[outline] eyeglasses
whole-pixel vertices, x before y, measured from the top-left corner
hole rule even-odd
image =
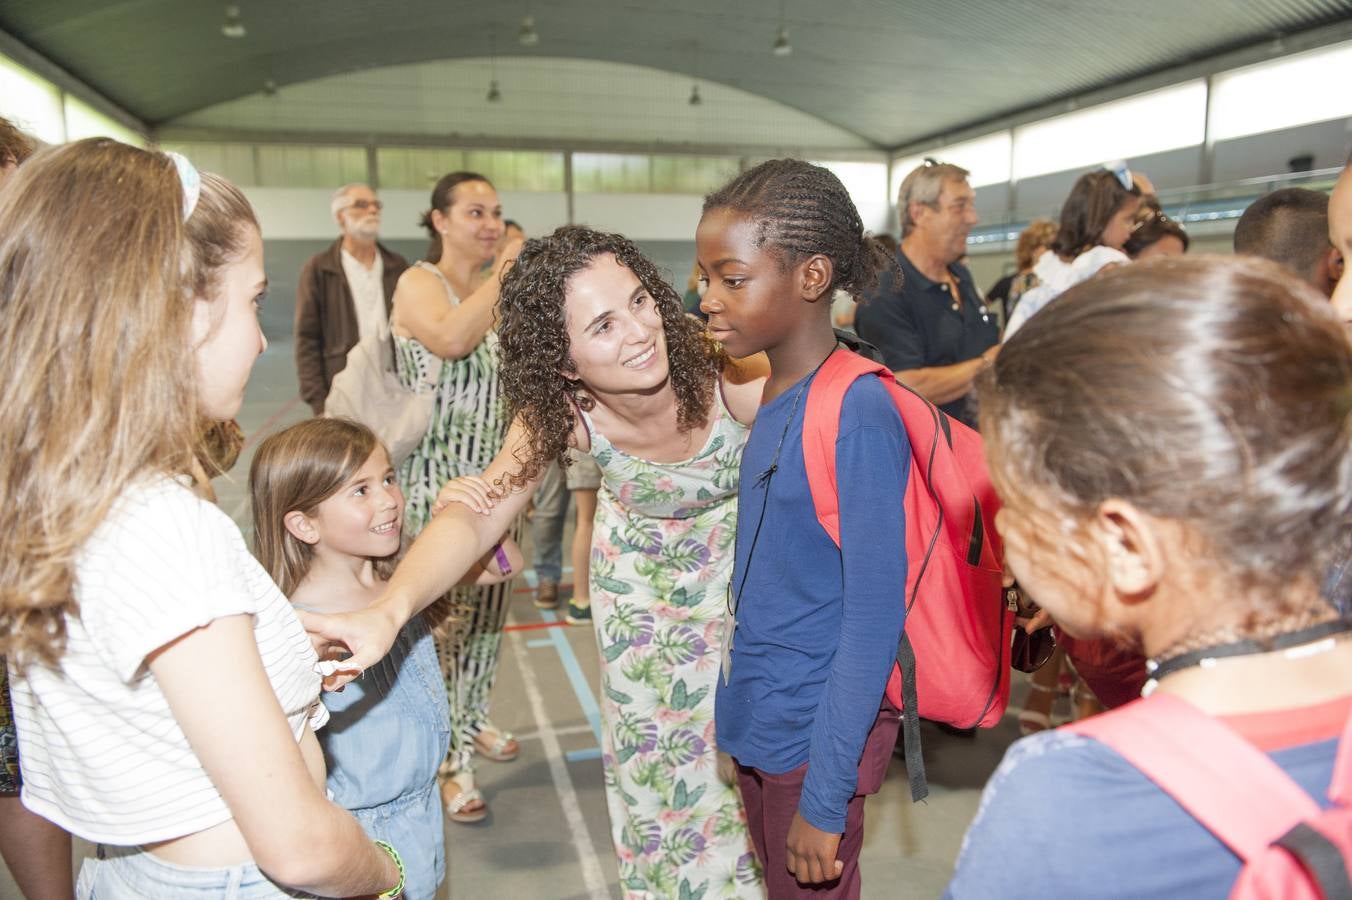
[[[1134,188],[1134,179],[1131,171],[1125,161],[1120,160],[1104,164],[1103,169],[1113,174],[1125,190],[1130,191]]]
[[[378,200],[356,199],[348,204],[346,208],[354,208],[358,210],[362,210],[373,209],[378,212],[383,209],[383,203]]]

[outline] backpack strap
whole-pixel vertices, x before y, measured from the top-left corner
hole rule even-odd
[[[1330,838],[1307,822],[1303,821],[1273,843],[1289,853],[1302,865],[1318,886],[1322,900],[1349,900],[1352,896],[1352,884],[1342,850]]]
[[[1158,692],[1113,711],[1062,728],[1090,737],[1110,747],[1157,785],[1247,863],[1303,821],[1320,814],[1319,805],[1270,758],[1222,722],[1175,696]],[[1346,755],[1346,739],[1339,754]]]
[[[1350,714],[1341,736],[1328,796],[1332,802],[1344,807],[1352,807],[1352,714]]]
[[[803,443],[804,460],[809,486],[818,520],[836,545],[840,545],[840,527],[835,449],[844,397],[853,383],[859,378],[872,373],[892,378],[892,373],[884,365],[872,362],[847,350],[836,349],[820,368],[809,390],[804,412]]]
[[[804,412],[803,443],[804,462],[810,491],[818,521],[836,545],[840,546],[839,500],[835,451],[844,396],[855,381],[864,376],[876,375],[895,385],[893,373],[882,364],[868,360],[848,350],[838,349],[823,364],[809,390]],[[928,792],[919,725],[915,653],[908,634],[904,629],[895,656],[901,674],[903,703],[901,727],[909,783],[913,802],[925,798]]]

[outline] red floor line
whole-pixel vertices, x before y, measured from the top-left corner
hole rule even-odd
[[[503,632],[515,632],[539,630],[543,629],[559,627],[565,627],[569,624],[565,620],[561,619],[553,622],[539,622],[508,625],[503,628]]]
[[[511,592],[515,595],[518,594],[530,594],[535,593],[536,589],[528,586],[518,587]],[[572,588],[572,582],[562,582],[558,585],[561,592],[566,588]]]

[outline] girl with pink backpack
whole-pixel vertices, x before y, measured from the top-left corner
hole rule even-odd
[[[1260,260],[1200,257],[1152,261],[1117,270],[1073,288],[1075,301],[1050,305],[1007,343],[979,386],[981,430],[994,483],[1004,503],[998,519],[1009,566],[1025,590],[1074,638],[1106,636],[1149,657],[1146,697],[1093,719],[1019,740],[990,781],[959,858],[949,897],[1348,897],[1347,871],[1352,840],[1352,627],[1319,592],[1323,575],[1352,539],[1352,347],[1324,298]]]

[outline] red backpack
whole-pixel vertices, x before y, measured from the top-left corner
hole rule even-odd
[[[1174,696],[1157,693],[1109,712],[1063,728],[1105,743],[1157,785],[1237,855],[1244,865],[1230,895],[1237,900],[1332,900],[1352,897],[1352,884],[1348,874],[1352,859],[1352,715],[1341,736],[1328,795],[1332,807],[1324,810],[1265,754],[1222,722]]]
[[[902,713],[907,769],[914,801],[928,795],[919,734],[919,717],[963,728],[990,727],[1000,720],[1009,701],[1010,649],[1014,612],[1004,602],[1002,587],[1002,549],[993,522],[999,503],[988,477],[980,436],[898,382],[890,370],[847,350],[837,350],[822,366],[808,392],[803,433],[804,463],[818,521],[839,547],[839,515],[835,452],[843,399],[850,386],[860,377],[878,377],[893,399],[910,442],[909,476],[903,500],[908,566],[905,590],[905,627],[885,695]]]

